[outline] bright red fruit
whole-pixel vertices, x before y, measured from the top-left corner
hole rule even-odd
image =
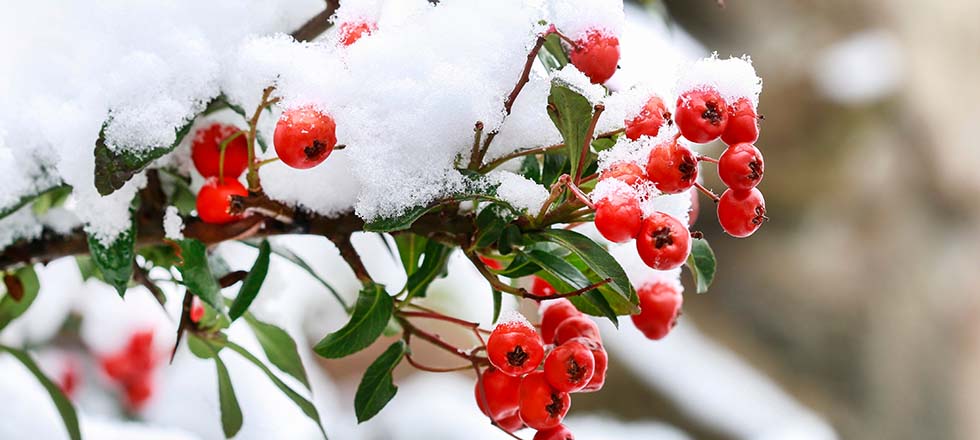
[[[651,150],[646,168],[647,178],[654,183],[659,190],[667,194],[674,194],[682,192],[692,187],[696,181],[698,173],[697,157],[691,149],[674,141],[669,141],[656,146]]]
[[[340,37],[339,43],[343,46],[350,46],[363,37],[370,35],[377,27],[376,23],[361,21],[359,22],[346,22],[341,24],[339,29]]]
[[[639,201],[635,196],[618,193],[612,193],[607,197],[600,200],[595,204],[595,216],[594,223],[599,232],[609,241],[620,243],[628,241],[636,237],[640,230],[642,222],[642,212]]]
[[[521,382],[520,378],[507,375],[493,368],[488,368],[483,372],[481,381],[477,382],[474,391],[477,404],[483,413],[494,420],[499,421],[517,413],[519,402],[519,395],[518,390]],[[484,403],[480,388],[481,383],[485,394],[486,406]]]
[[[217,178],[211,178],[201,188],[197,196],[196,203],[196,207],[198,214],[202,221],[213,224],[219,224],[228,223],[240,219],[240,216],[231,215],[229,212],[231,196],[236,195],[244,197],[248,195],[248,191],[238,180],[226,177],[220,184]]]
[[[726,190],[721,197],[717,208],[717,212],[720,224],[725,231],[734,237],[741,238],[748,237],[761,227],[762,223],[767,220],[765,202],[762,193],[756,188],[746,191],[738,191],[731,189]]]
[[[488,357],[492,365],[502,372],[512,376],[520,376],[535,370],[544,358],[544,349],[540,338],[534,330],[522,324],[500,324],[492,331],[487,343],[487,349]]]
[[[545,376],[551,386],[560,392],[575,392],[585,387],[589,382],[594,374],[595,364],[594,356],[589,348],[573,339],[568,341],[557,347],[547,356],[544,362],[544,370]]]
[[[670,215],[660,212],[657,212],[645,219],[640,233],[637,237],[636,243],[638,252],[642,260],[650,267],[657,270],[668,270],[678,267],[684,263],[691,249],[690,233],[682,223]]]
[[[277,155],[287,165],[294,168],[305,169],[315,166],[324,161],[333,150],[336,144],[336,125],[333,118],[311,106],[306,106],[286,110],[278,121],[274,134],[274,142]]]
[[[600,174],[600,180],[603,180],[611,178],[620,180],[628,185],[633,186],[639,181],[645,180],[644,172],[641,167],[631,162],[620,161],[613,164]]]
[[[189,315],[189,317],[192,322],[197,323],[202,319],[205,313],[205,310],[199,299],[195,297],[192,303],[191,309]]]
[[[660,128],[664,125],[665,121],[670,119],[671,115],[667,109],[662,99],[654,94],[647,102],[639,114],[631,120],[625,121],[625,134],[627,138],[634,141],[645,135],[652,137],[656,137],[659,133]]]
[[[576,338],[569,341],[576,341],[590,348],[594,359],[594,373],[592,378],[586,386],[578,392],[592,392],[600,390],[604,385],[608,363],[608,357],[604,348],[600,342],[585,338]]]
[[[196,169],[204,177],[215,177],[219,176],[220,163],[221,143],[240,132],[240,128],[225,124],[215,123],[205,128],[199,129],[196,133],[191,145],[191,157]],[[247,147],[247,141],[245,135],[237,135],[227,143],[224,154],[223,177],[238,178],[247,167],[248,156]]]
[[[532,440],[574,440],[575,438],[571,431],[565,425],[560,425],[550,429],[537,431]]]
[[[636,327],[649,339],[657,340],[666,336],[675,324],[681,309],[683,298],[677,286],[666,282],[655,282],[644,285],[638,291],[641,313],[630,316]]]
[[[674,115],[674,120],[683,136],[692,142],[705,143],[718,138],[725,131],[729,116],[727,103],[713,87],[685,92],[678,98],[677,105]]]
[[[722,140],[728,145],[732,145],[740,143],[754,143],[758,138],[759,133],[758,118],[755,110],[751,102],[746,98],[739,98],[735,103],[729,106],[728,113],[728,121],[724,132],[721,136]]]
[[[503,428],[507,432],[513,433],[522,429],[526,426],[525,425],[519,414],[516,412],[509,416],[502,419],[496,421],[499,427]]]
[[[598,327],[594,321],[583,315],[568,318],[556,328],[554,342],[557,345],[561,345],[570,340],[577,337],[583,337],[597,342],[601,342],[601,338]]]
[[[542,306],[540,328],[541,337],[545,343],[554,343],[555,329],[566,320],[572,317],[580,316],[583,314],[567,299],[561,298]]]
[[[587,76],[593,84],[601,84],[606,82],[616,71],[620,56],[618,38],[595,29],[587,32],[585,37],[577,41],[570,55],[570,61],[576,68]]]
[[[480,261],[484,263],[488,268],[495,270],[499,270],[503,268],[503,263],[495,259],[484,256],[479,256]]]
[[[556,294],[556,291],[552,285],[542,278],[534,275],[531,289],[531,293],[540,297],[544,297]]]
[[[520,416],[524,423],[534,429],[541,430],[552,428],[559,425],[569,410],[571,401],[568,393],[561,392],[553,388],[546,379],[542,371],[536,371],[529,374],[522,379],[520,387]]]
[[[721,179],[728,187],[734,190],[748,190],[757,186],[763,178],[764,168],[764,161],[761,153],[754,145],[747,143],[740,143],[731,146],[721,155],[718,165],[718,172]]]

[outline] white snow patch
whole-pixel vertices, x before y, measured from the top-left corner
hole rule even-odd
[[[762,88],[762,80],[757,76],[750,57],[746,56],[721,59],[716,53],[711,56],[697,61],[690,65],[680,76],[674,91],[678,96],[687,91],[708,88],[715,88],[728,103],[733,103],[739,98],[745,97],[751,101],[754,107],[758,106],[759,98]]]

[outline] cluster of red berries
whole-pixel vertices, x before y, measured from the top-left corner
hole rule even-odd
[[[125,394],[125,404],[131,410],[139,410],[152,395],[153,389],[152,373],[159,360],[153,348],[153,338],[154,334],[152,330],[138,331],[132,335],[126,346],[120,352],[102,358],[100,362],[103,370],[109,378],[121,386]]]
[[[513,432],[526,426],[537,430],[534,440],[570,440],[574,438],[562,422],[570,407],[570,393],[598,391],[604,385],[607,365],[607,355],[602,343],[597,325],[579,311],[567,299],[559,299],[542,306],[540,331],[536,331],[527,321],[517,320],[498,324],[490,335],[486,348],[491,367],[484,371],[477,383],[475,395],[479,408],[503,429]]]

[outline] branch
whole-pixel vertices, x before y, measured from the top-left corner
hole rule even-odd
[[[339,6],[339,0],[326,0],[326,9],[310,19],[299,28],[290,34],[296,40],[301,42],[313,40],[332,26],[332,24],[329,20],[331,16],[335,13]]]
[[[327,237],[335,244],[339,251],[341,256],[347,263],[353,271],[358,280],[365,286],[372,284],[373,280],[369,274],[360,257],[350,240],[350,234],[328,234]]]

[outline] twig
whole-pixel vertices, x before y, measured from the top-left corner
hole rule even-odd
[[[702,155],[698,155],[697,158],[698,161],[704,161],[706,162],[718,164],[719,160],[708,156]]]
[[[278,102],[279,98],[270,99],[271,94],[275,89],[275,85],[264,88],[260,102],[248,123],[249,127],[247,140],[248,164],[248,172],[246,177],[248,184],[249,193],[257,193],[261,192],[261,186],[258,173],[258,167],[255,161],[255,148],[257,128],[258,121],[261,116],[263,110],[270,105]]]
[[[479,169],[480,173],[485,173],[494,169],[512,159],[525,156],[541,154],[560,149],[565,148],[565,144],[561,143],[541,147],[519,150],[513,152],[500,157],[488,163]]]
[[[710,198],[716,203],[719,202],[720,198],[719,196],[709,189],[705,187],[701,184],[695,181],[694,185],[698,190],[706,195]]]
[[[600,287],[611,282],[612,278],[607,278],[602,280],[571,292],[548,295],[538,295],[530,294],[530,296],[524,296],[527,298],[539,301],[564,298],[572,297],[581,295],[587,292]]]
[[[162,289],[158,286],[149,278],[147,270],[137,264],[134,259],[133,264],[133,276],[134,280],[145,287],[154,297],[161,306],[165,306],[166,301],[166,297]]]
[[[596,104],[594,107],[594,111],[591,122],[586,135],[576,170],[572,181],[577,184],[580,180],[584,167],[584,163],[590,151],[594,133],[597,123],[604,110],[604,104]]]
[[[472,146],[469,167],[471,169],[479,168],[482,158],[480,155],[481,148],[480,147],[480,141],[482,137],[484,126],[483,121],[477,121],[474,128],[474,141]]]
[[[350,240],[350,235],[344,234],[332,234],[327,236],[337,247],[341,256],[350,267],[359,281],[365,286],[372,284],[373,280],[369,274],[361,259],[359,254],[353,246]]]
[[[172,364],[173,361],[183,335],[187,328],[193,324],[190,318],[190,314],[192,306],[193,294],[188,289],[185,293],[182,304],[182,309],[177,331],[176,339],[173,350],[171,354],[170,363]]]
[[[329,20],[331,16],[335,13],[339,6],[339,0],[327,0],[325,10],[314,16],[291,34],[294,39],[301,42],[313,40],[332,26],[332,24]]]

